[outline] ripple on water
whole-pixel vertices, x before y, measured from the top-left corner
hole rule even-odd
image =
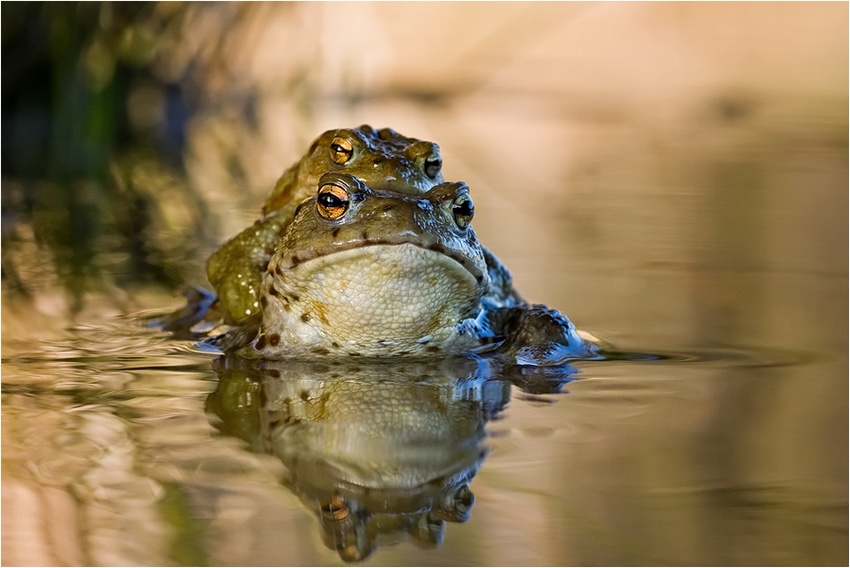
[[[662,349],[645,351],[636,351],[620,350],[607,346],[599,351],[598,356],[587,360],[594,363],[635,362],[657,364],[675,364],[694,363],[707,366],[714,365],[736,367],[775,367],[805,364],[819,360],[820,356],[814,352],[798,350],[782,350],[763,347],[725,347],[697,348],[679,351]]]
[[[256,369],[227,368],[231,381],[222,381],[211,361],[220,354],[189,341],[177,341],[160,332],[140,325],[138,318],[120,318],[104,324],[70,327],[62,338],[16,351],[3,359],[4,473],[29,483],[69,488],[80,502],[119,513],[135,509],[142,517],[130,523],[106,516],[97,523],[115,528],[122,538],[133,540],[134,523],[166,531],[158,508],[169,494],[195,499],[184,515],[213,514],[222,501],[244,497],[243,488],[250,487],[253,496],[240,505],[250,518],[261,505],[301,520],[299,504],[280,487],[288,465],[254,447],[267,447],[266,432],[285,410],[315,419],[329,399],[292,397],[280,408],[266,409],[252,398],[251,381]],[[702,404],[720,391],[716,379],[730,370],[792,367],[818,360],[813,354],[757,348],[663,349],[641,351],[606,347],[595,357],[556,367],[484,368],[473,365],[469,375],[459,375],[469,390],[444,388],[427,404],[408,404],[411,414],[478,401],[488,417],[486,446],[493,449],[471,487],[481,493],[485,509],[500,493],[523,495],[550,482],[541,472],[551,470],[598,490],[607,488],[584,480],[580,470],[616,471],[620,463],[607,455],[642,455],[679,439],[685,456],[693,432],[704,432],[711,406]],[[336,380],[333,365],[318,365],[312,370],[323,380],[301,381],[333,395],[333,381],[357,382],[353,366],[344,364]],[[695,510],[700,505],[701,485],[658,486],[670,488],[670,501]],[[373,378],[385,391],[413,371],[402,366],[394,372],[384,370]],[[580,502],[582,496],[548,487],[552,503]],[[296,366],[286,363],[263,370],[263,376],[280,377]],[[209,400],[216,392],[230,406],[220,404],[220,420],[210,414]],[[251,434],[238,438],[215,426],[227,417],[232,431]],[[146,557],[143,552],[131,557],[135,563],[154,563],[167,557]],[[216,521],[232,529],[244,526],[228,524],[224,516]],[[277,378],[273,383],[285,392],[286,381]],[[414,379],[428,385],[427,372]],[[608,487],[623,481],[611,476]],[[600,463],[610,458],[615,467]]]

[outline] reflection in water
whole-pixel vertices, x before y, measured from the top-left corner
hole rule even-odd
[[[493,565],[508,564],[834,564],[846,555],[846,454],[835,451],[836,410],[845,404],[822,386],[846,373],[834,362],[792,353],[727,350],[665,355],[649,362],[646,355],[618,353],[571,368],[501,368],[489,360],[457,360],[441,364],[367,365],[251,364],[212,356],[129,321],[120,325],[80,327],[35,351],[3,351],[3,565],[324,565],[368,556],[377,564]],[[443,543],[424,557],[415,546],[431,546]],[[802,412],[812,420],[803,424],[793,416]],[[760,419],[764,429],[747,425]]]
[[[474,497],[468,486],[486,456],[485,427],[508,403],[512,381],[534,392],[557,392],[575,371],[572,367],[498,370],[490,360],[458,359],[432,363],[397,362],[368,364],[248,361],[223,357],[218,363],[219,385],[207,398],[206,407],[219,431],[246,440],[254,452],[274,454],[287,468],[284,482],[318,518],[323,541],[346,561],[363,560],[378,546],[397,543],[407,535],[420,547],[435,547],[443,541],[446,522],[464,522],[469,518]]]

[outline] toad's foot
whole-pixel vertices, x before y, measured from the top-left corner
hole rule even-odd
[[[200,287],[188,286],[180,291],[186,299],[186,305],[169,314],[153,320],[149,324],[153,327],[157,327],[172,333],[177,337],[183,339],[193,339],[205,334],[222,323],[222,316],[219,310],[216,295]]]
[[[558,365],[570,360],[591,357],[596,353],[596,346],[582,339],[569,319],[556,310],[538,304],[498,309],[492,316],[493,330],[506,338],[498,352],[507,356],[516,364],[543,366]]]

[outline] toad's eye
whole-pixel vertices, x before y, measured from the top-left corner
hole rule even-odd
[[[340,165],[347,163],[353,157],[353,146],[351,141],[337,135],[332,141],[330,145],[330,155],[333,162]]]
[[[474,213],[474,204],[468,194],[462,193],[455,198],[452,204],[452,212],[456,225],[462,229],[466,229],[471,223]]]
[[[333,221],[339,219],[345,214],[349,207],[350,201],[350,194],[343,188],[334,184],[325,184],[319,188],[317,196],[316,206],[318,214],[324,219]]]

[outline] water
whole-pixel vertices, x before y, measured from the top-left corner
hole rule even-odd
[[[835,400],[828,384],[844,372],[842,361],[805,352],[727,350],[669,354],[659,359],[586,361],[553,369],[498,369],[484,360],[366,367],[347,364],[259,364],[229,360],[141,326],[137,318],[119,318],[71,330],[39,350],[6,356],[3,364],[3,551],[6,564],[183,565],[332,565],[367,556],[366,564],[830,564],[847,554],[846,445],[840,440],[845,400]]]

